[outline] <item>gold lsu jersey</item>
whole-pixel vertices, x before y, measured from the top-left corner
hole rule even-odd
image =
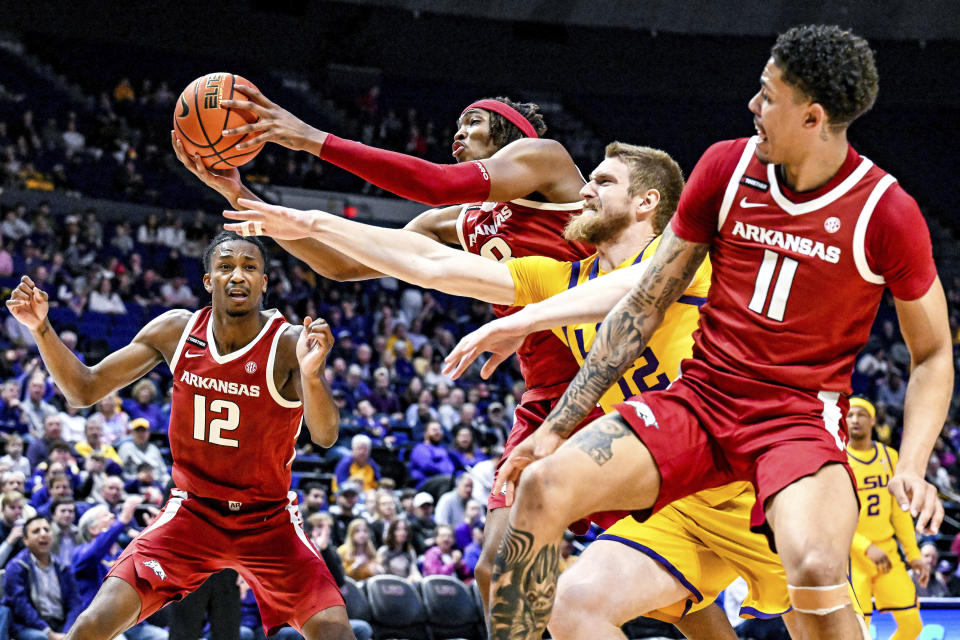
[[[870,543],[886,549],[896,549],[895,543],[891,546],[894,538],[899,541],[909,562],[920,558],[920,553],[916,540],[913,521],[909,513],[901,510],[886,487],[896,468],[898,457],[897,451],[879,442],[874,442],[872,450],[860,451],[847,446],[848,459],[857,481],[857,490],[861,505],[860,514],[852,551],[859,557],[863,556]]]
[[[680,362],[691,355],[693,343],[692,333],[697,329],[700,307],[706,300],[712,271],[708,257],[698,269],[689,287],[677,302],[669,307],[661,324],[631,368],[600,399],[599,404],[605,412],[610,412],[614,405],[642,392],[666,388],[679,374]],[[543,257],[524,257],[508,262],[515,285],[515,306],[533,304],[605,274],[600,268],[598,255],[594,254],[577,262],[562,262]],[[553,328],[553,332],[567,345],[581,367],[601,325],[590,323]],[[616,267],[620,269],[652,259],[660,240],[659,235],[639,252]]]

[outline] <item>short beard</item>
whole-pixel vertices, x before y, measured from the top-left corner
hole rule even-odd
[[[564,238],[569,242],[583,242],[595,246],[614,239],[632,223],[632,217],[629,211],[624,211],[620,213],[609,213],[598,207],[596,209],[584,209],[584,212],[571,217],[564,230]]]
[[[258,311],[258,309],[254,309],[243,311],[228,310],[226,310],[226,315],[233,318],[238,318],[245,317],[249,315],[254,312]]]

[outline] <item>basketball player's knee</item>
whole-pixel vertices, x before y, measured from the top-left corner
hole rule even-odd
[[[531,515],[535,513],[540,517],[556,518],[565,504],[564,478],[555,465],[548,464],[544,459],[529,466],[523,473],[517,492],[517,500],[518,508],[527,514]]]
[[[581,583],[579,584],[563,579],[562,574],[558,584],[554,607],[548,627],[552,636],[559,639],[589,637],[596,629],[596,624],[593,619],[595,615],[603,611],[602,602],[598,607],[591,601],[593,594]]]
[[[816,586],[835,585],[841,583],[846,583],[847,556],[837,552],[828,545],[809,544],[790,564],[793,566],[785,566],[791,584],[799,586]]]
[[[108,616],[102,610],[95,608],[89,608],[78,616],[71,628],[71,637],[76,640],[99,640],[109,638],[106,634],[113,621],[112,616]]]
[[[483,549],[474,570],[474,576],[480,588],[488,588],[491,580],[493,565],[496,555],[497,550],[495,545],[485,545]]]
[[[788,583],[788,591],[791,604],[794,610],[802,614],[822,616],[831,614],[852,605],[847,582],[841,582],[837,584],[809,586],[798,586]]]

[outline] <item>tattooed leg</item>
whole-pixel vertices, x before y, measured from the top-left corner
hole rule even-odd
[[[549,620],[553,605],[559,571],[559,548],[563,533],[569,523],[595,512],[616,509],[642,509],[652,505],[659,490],[659,474],[648,450],[616,413],[592,422],[553,454],[529,466],[521,477],[516,500],[511,510],[509,525],[499,549],[492,577],[490,616],[491,638],[498,640],[539,640]]]

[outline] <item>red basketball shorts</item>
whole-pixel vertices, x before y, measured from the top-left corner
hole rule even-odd
[[[554,398],[539,400],[522,400],[515,410],[514,423],[504,447],[504,453],[498,466],[497,471],[515,447],[528,438],[544,421],[559,400],[559,396]],[[505,507],[505,495],[491,491],[487,506],[489,510]],[[603,415],[601,408],[597,407],[577,426],[577,430]],[[497,474],[495,474],[494,481],[495,487]]]
[[[305,622],[317,612],[333,606],[344,606],[342,596],[329,570],[303,532],[293,492],[287,503],[269,503],[232,513],[224,502],[188,497],[185,492],[175,490],[155,522],[134,539],[119,557],[108,575],[123,579],[139,593],[142,603],[139,621],[143,620],[170,602],[180,599],[196,589],[213,573],[229,567],[238,571],[252,588],[260,609],[264,629],[267,634],[287,623],[299,630]]]
[[[650,514],[675,500],[701,490],[740,480],[752,481],[758,497],[751,516],[751,528],[764,531],[766,501],[787,486],[831,463],[843,464],[856,487],[845,453],[847,399],[838,393],[801,390],[719,372],[698,360],[685,360],[682,375],[668,389],[649,392],[631,398],[615,407],[653,455],[661,476],[661,490]]]

